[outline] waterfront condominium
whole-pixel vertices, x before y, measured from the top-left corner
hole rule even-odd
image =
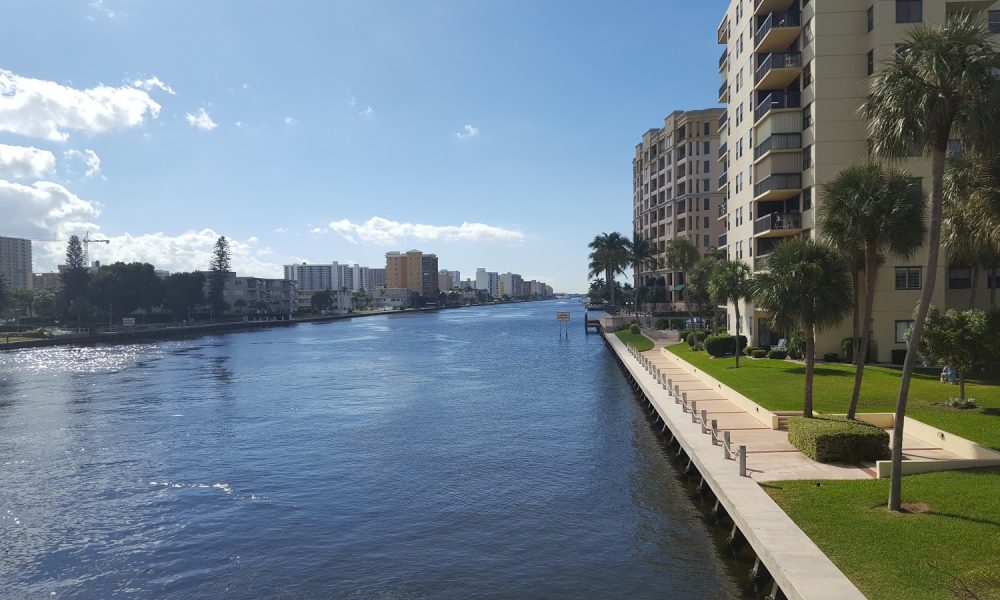
[[[635,149],[633,164],[633,229],[635,237],[648,239],[652,244],[656,255],[661,258],[667,242],[679,238],[689,238],[703,254],[725,243],[724,226],[718,219],[723,194],[718,191],[720,177],[724,177],[724,164],[719,162],[719,120],[725,111],[717,108],[691,111],[676,111],[665,118],[663,127],[647,131]],[[665,286],[671,302],[684,302],[684,273],[649,264],[635,269],[635,286]]]
[[[726,198],[720,217],[727,231],[724,244],[729,258],[743,261],[755,271],[764,270],[767,255],[781,240],[792,237],[817,238],[816,215],[824,204],[819,186],[847,166],[868,159],[867,124],[859,112],[875,72],[897,52],[904,33],[917,24],[942,24],[950,14],[974,10],[995,32],[1000,29],[1000,1],[951,2],[939,0],[732,0],[715,35],[724,48],[718,63],[722,81],[718,96],[727,109],[719,123],[723,149],[719,158],[727,174],[720,184]],[[871,326],[874,359],[900,361],[905,354],[905,338],[925,276],[926,250],[908,258],[888,257],[878,275],[875,307]],[[937,307],[968,306],[970,299],[970,269],[952,267],[943,255],[933,301]],[[773,331],[770,316],[748,304],[743,307],[740,329],[756,345],[774,344],[784,335]],[[850,322],[821,334],[817,341],[818,354],[839,351],[841,339],[850,336]],[[904,165],[916,177],[924,178],[924,189],[929,191],[929,161],[916,156]],[[735,331],[733,310],[729,307],[729,329]],[[986,304],[987,291],[983,289],[977,305]]]
[[[27,239],[7,237],[0,237],[0,273],[9,289],[27,289],[32,287],[32,242]]]
[[[437,296],[439,290],[438,283],[438,277],[439,273],[437,256],[433,254],[424,254],[418,250],[411,250],[405,253],[393,251],[386,254],[386,288],[407,288],[418,295],[428,298]]]

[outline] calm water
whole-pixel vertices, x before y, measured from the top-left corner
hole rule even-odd
[[[713,533],[704,524],[600,337],[583,335],[581,306],[551,302],[447,311],[433,315],[393,316],[187,340],[81,349],[44,349],[0,354],[0,597],[7,598],[530,598],[739,598],[733,571],[719,558]],[[574,311],[569,341],[558,339],[555,310]]]

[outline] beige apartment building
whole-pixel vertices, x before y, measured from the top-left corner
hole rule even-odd
[[[1000,1],[903,0],[732,0],[717,32],[718,42],[726,47],[718,63],[723,82],[718,95],[727,108],[719,129],[724,150],[719,159],[728,172],[720,187],[726,198],[720,220],[725,224],[727,255],[761,271],[765,257],[783,239],[797,236],[817,238],[816,214],[824,202],[818,187],[845,167],[868,158],[867,125],[859,111],[869,88],[870,76],[894,55],[904,34],[916,24],[942,24],[950,13],[978,11],[995,31],[1000,30]],[[874,358],[880,361],[901,361],[905,351],[904,334],[910,325],[925,277],[926,250],[908,259],[888,256],[878,276],[872,328]],[[969,308],[971,271],[952,267],[943,255],[933,302],[940,307]],[[746,304],[740,329],[756,345],[775,344],[783,334],[772,331],[769,315]],[[818,354],[839,351],[841,339],[850,336],[850,320],[837,329],[823,332],[818,340]],[[905,166],[916,177],[925,178],[924,189],[929,191],[929,161],[916,157]],[[987,305],[988,290],[982,289],[977,300],[980,307]],[[982,276],[980,287],[998,284]],[[730,331],[734,331],[734,313],[729,306]]]
[[[724,223],[717,219],[725,195],[718,190],[720,177],[724,177],[725,163],[720,163],[719,121],[725,111],[717,108],[691,111],[676,111],[665,118],[663,128],[648,130],[636,148],[633,163],[633,236],[648,239],[661,259],[667,242],[679,238],[689,238],[703,254],[726,243]],[[666,286],[669,302],[684,301],[684,274],[663,268],[641,271],[636,267],[635,286]]]
[[[430,298],[436,296],[439,290],[438,277],[439,273],[437,256],[433,254],[424,254],[418,250],[411,250],[405,253],[393,251],[386,254],[386,288],[406,288],[419,295]]]
[[[32,285],[32,243],[29,239],[6,237],[0,237],[0,274],[4,279],[7,287],[11,289],[30,289]]]

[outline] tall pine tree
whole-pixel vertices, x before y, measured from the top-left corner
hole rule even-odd
[[[216,311],[223,312],[226,307],[224,296],[225,284],[226,279],[231,270],[231,262],[229,244],[225,236],[221,236],[217,241],[214,248],[209,270],[208,281],[207,301]]]
[[[89,288],[89,274],[85,261],[85,256],[81,240],[77,235],[71,236],[67,245],[65,270],[61,274],[63,289],[63,305],[67,308],[74,299],[88,296]]]

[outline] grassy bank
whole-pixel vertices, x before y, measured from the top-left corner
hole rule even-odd
[[[903,483],[904,502],[917,503],[915,514],[893,514],[883,509],[888,493],[888,480],[842,481],[790,481],[765,484],[764,488],[798,525],[871,600],[926,600],[946,598],[1000,598],[1000,468],[992,468],[908,476]],[[955,585],[969,585],[974,595],[956,595]],[[975,587],[993,584],[990,595]]]
[[[627,328],[614,334],[623,342],[623,343],[634,346],[640,351],[645,351],[652,350],[654,346],[653,342],[641,334],[632,334]]]
[[[914,374],[911,384],[907,414],[913,418],[1000,451],[1000,386],[982,381],[966,383],[967,396],[976,398],[979,409],[963,410],[948,408],[945,404],[949,398],[958,395],[957,386],[940,383],[936,376]],[[668,349],[703,371],[770,410],[782,411],[801,410],[804,379],[804,364],[792,361],[741,358],[740,370],[735,369],[735,358],[712,358],[704,352],[694,352],[685,344],[677,344]],[[824,364],[817,366],[814,386],[814,404],[817,411],[828,414],[845,413],[850,399],[855,369],[851,364]],[[900,370],[884,367],[866,366],[859,412],[894,412],[901,374]]]

